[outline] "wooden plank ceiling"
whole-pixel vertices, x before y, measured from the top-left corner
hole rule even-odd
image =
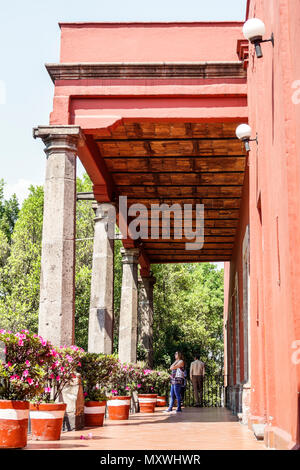
[[[196,204],[205,204],[205,246],[199,251],[186,251],[185,246],[186,239],[174,239],[172,230],[170,239],[143,240],[143,247],[151,263],[215,261],[230,261],[238,222],[246,160],[246,156],[243,144],[235,138],[235,130],[239,123],[180,123],[127,122],[113,130],[110,137],[94,136],[101,154],[114,181],[118,195],[128,196],[128,205],[135,203],[142,203],[150,209],[151,204],[193,204],[194,209]],[[163,230],[161,217],[152,222]],[[195,221],[195,209],[190,213],[190,220]],[[149,215],[148,225],[150,233],[151,220]],[[171,216],[172,225],[175,222]]]

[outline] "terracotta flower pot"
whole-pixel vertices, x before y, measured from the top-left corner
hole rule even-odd
[[[27,444],[28,422],[29,414],[29,402],[23,401],[4,400],[0,400],[0,448],[24,448]]]
[[[32,440],[49,441],[60,440],[60,437],[62,428],[63,420],[67,405],[64,403],[31,403],[30,406],[31,432],[32,436]]]
[[[142,412],[148,413],[152,413],[156,410],[155,409],[157,398],[157,394],[139,394],[138,396],[140,408],[141,413]]]
[[[157,400],[156,405],[159,407],[163,407],[167,406],[166,396],[157,396]]]
[[[103,426],[103,424],[105,413],[106,401],[100,401],[102,402],[94,401],[86,401],[85,404],[84,408],[85,426],[89,427],[98,426]]]
[[[131,398],[130,396],[113,396],[115,397],[110,397],[107,402],[109,418],[111,420],[127,420],[129,417]]]

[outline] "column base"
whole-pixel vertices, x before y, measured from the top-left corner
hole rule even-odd
[[[65,388],[62,394],[61,401],[67,404],[67,410],[64,418],[63,425],[63,431],[81,430],[84,426],[84,397],[80,374],[70,385]]]
[[[285,431],[277,427],[269,426],[265,426],[264,438],[265,446],[271,449],[282,450],[300,450],[300,445],[293,441],[291,435]]]

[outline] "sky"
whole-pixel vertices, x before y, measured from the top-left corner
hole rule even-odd
[[[60,33],[58,22],[89,21],[243,21],[245,17],[246,0],[153,0],[149,1],[137,0],[52,0],[48,2],[44,0],[13,0],[2,5],[0,16],[0,49],[1,53],[0,68],[0,136],[1,140],[0,153],[0,177],[6,181],[5,196],[8,197],[15,192],[21,203],[28,193],[29,184],[43,184],[45,168],[45,155],[43,151],[43,143],[39,140],[34,140],[32,136],[32,128],[37,125],[47,124],[52,107],[53,85],[44,66],[45,62],[58,62]],[[78,173],[82,174],[83,170],[82,166],[78,164]]]

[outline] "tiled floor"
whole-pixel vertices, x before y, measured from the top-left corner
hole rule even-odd
[[[225,449],[240,450],[265,450],[263,443],[257,441],[247,427],[240,424],[232,414],[227,409],[209,408],[205,409],[189,408],[184,409],[182,415],[167,415],[163,413],[161,408],[157,408],[155,413],[150,415],[140,413],[130,416],[129,421],[114,421],[106,420],[103,428],[91,428],[80,431],[63,433],[60,441],[52,442],[45,442],[29,441],[26,449],[34,449],[101,450],[130,450],[137,449],[162,450],[166,449],[175,450],[221,450]]]

